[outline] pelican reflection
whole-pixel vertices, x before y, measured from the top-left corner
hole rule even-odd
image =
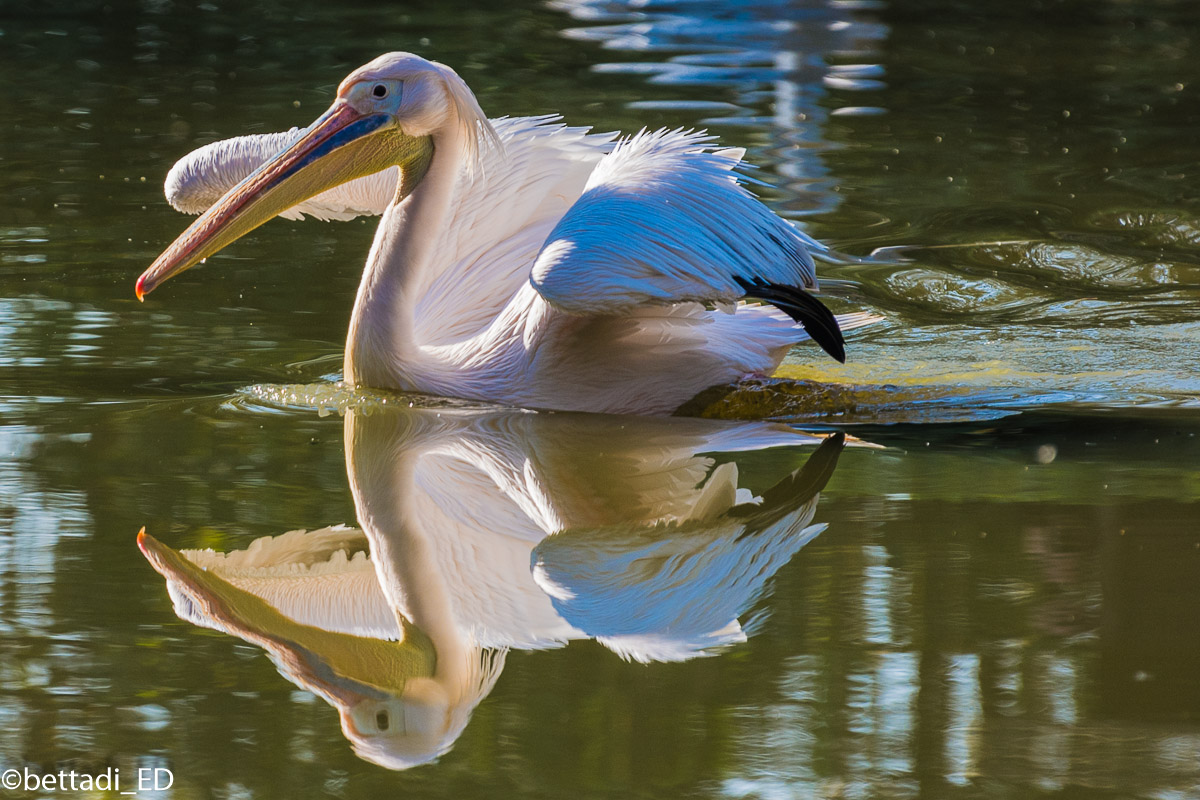
[[[344,424],[347,471],[361,530],[340,526],[264,537],[233,553],[173,549],[142,533],[138,545],[165,579],[177,613],[183,620],[232,634],[264,648],[287,679],[325,699],[338,710],[343,731],[360,757],[397,770],[429,761],[448,751],[499,677],[509,650],[549,648],[590,637],[627,659],[645,662],[686,660],[747,638],[740,620],[778,569],[825,527],[812,523],[819,494],[834,470],[844,441],[841,435],[821,439],[768,423],[728,423],[697,419],[405,409],[347,413]],[[786,459],[773,485],[757,495],[738,481],[755,452],[780,447],[806,447],[809,454]]]

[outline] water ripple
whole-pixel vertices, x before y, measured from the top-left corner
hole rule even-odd
[[[304,384],[255,384],[239,390],[222,407],[228,410],[275,414],[295,411],[316,412],[322,417],[335,413],[342,416],[350,409],[367,414],[388,407],[479,410],[498,407],[486,403],[414,393],[407,393],[351,386],[341,381]]]

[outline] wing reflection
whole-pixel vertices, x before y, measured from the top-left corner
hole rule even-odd
[[[347,471],[362,531],[342,526],[261,538],[235,553],[171,549],[144,533],[138,539],[145,556],[164,577],[177,614],[189,622],[228,633],[265,648],[284,676],[338,708],[343,732],[361,757],[396,770],[424,763],[448,751],[499,676],[508,650],[558,647],[576,638],[593,638],[625,658],[646,662],[686,660],[747,638],[740,620],[778,569],[825,527],[812,523],[819,493],[832,474],[845,440],[841,434],[821,439],[767,423],[723,423],[698,419],[406,409],[401,412],[347,413],[345,424]],[[747,461],[783,463],[756,451],[819,444],[804,463],[757,496],[739,482]]]

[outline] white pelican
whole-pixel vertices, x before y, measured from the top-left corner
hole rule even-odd
[[[642,661],[685,661],[747,638],[740,619],[776,572],[826,527],[812,522],[819,496],[836,463],[843,439],[826,439],[804,465],[758,497],[739,484],[738,451],[812,444],[816,439],[781,426],[691,419],[383,408],[367,416],[350,410],[345,421],[346,466],[361,530],[339,527],[255,539],[245,551],[175,551],[143,533],[138,545],[163,577],[180,618],[232,634],[265,648],[286,678],[320,695],[338,710],[343,731],[361,757],[392,768],[414,766],[448,751],[499,677],[509,649],[557,648],[574,639],[593,638],[624,658]],[[734,457],[717,466],[715,453]]]
[[[135,289],[139,299],[172,276],[195,265],[276,215],[343,218],[383,213],[353,308],[345,351],[344,378],[347,383],[545,408],[630,413],[669,413],[705,388],[774,372],[791,346],[809,337],[840,362],[845,359],[842,329],[874,321],[866,313],[836,317],[808,292],[818,289],[811,249],[825,249],[770,211],[741,185],[736,171],[743,149],[713,149],[713,136],[684,130],[645,132],[623,139],[560,125],[554,116],[488,120],[463,80],[450,67],[406,53],[389,53],[352,72],[340,85],[333,105],[305,130],[238,138],[203,147],[177,163],[167,179],[167,195],[180,210],[204,213],[143,273]],[[748,297],[771,305],[745,304]]]

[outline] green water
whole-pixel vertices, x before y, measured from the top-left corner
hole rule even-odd
[[[0,714],[0,768],[170,768],[176,783],[158,797],[1142,797],[1200,797],[1200,238],[1197,15],[1189,2],[855,2],[410,4],[40,3],[0,2]],[[522,414],[369,395],[346,417],[328,410],[351,401],[331,385],[373,223],[273,222],[138,304],[133,280],[186,224],[162,199],[161,182],[173,160],[209,140],[309,123],[350,68],[397,48],[453,64],[491,115],[551,113],[601,129],[702,125],[749,152],[769,203],[847,257],[821,268],[837,311],[868,308],[888,321],[852,335],[845,367],[797,348],[783,374],[831,385],[816,403],[768,389],[745,401],[805,430],[852,436],[815,502],[790,474],[815,458],[816,442],[714,422]],[[234,552],[286,531],[358,523],[362,503],[387,511],[343,552],[370,550],[383,610],[409,625],[402,666],[371,672],[375,650],[344,631],[281,629],[250,600],[226,600],[225,633],[184,621],[134,539],[141,526],[168,547]],[[380,702],[420,689],[430,649],[447,666],[467,630],[496,669],[494,683],[455,705],[470,717],[436,745],[441,758],[403,771],[384,768],[344,733],[332,691]],[[718,489],[733,464],[741,490],[692,519],[699,483]],[[737,504],[759,493],[781,535]],[[671,563],[692,568],[669,589],[652,579]],[[702,554],[745,556],[745,570]]]

